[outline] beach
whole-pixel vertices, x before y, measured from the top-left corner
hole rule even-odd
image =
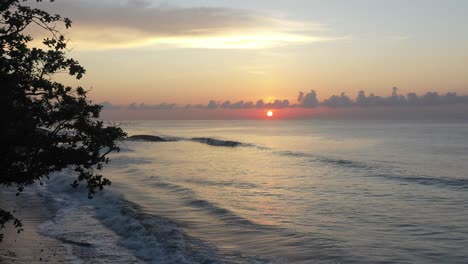
[[[0,207],[11,211],[15,210],[15,216],[22,220],[24,230],[18,234],[16,229],[9,223],[6,229],[1,230],[5,234],[4,241],[0,243],[0,263],[68,263],[71,259],[69,255],[70,253],[66,246],[58,240],[48,237],[38,233],[38,228],[40,224],[53,219],[54,213],[52,209],[48,207],[44,198],[30,192],[25,192],[18,196],[13,188],[8,188],[8,190],[2,189],[0,196]]]

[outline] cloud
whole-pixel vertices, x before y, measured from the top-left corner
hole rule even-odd
[[[286,99],[277,99],[270,102],[265,102],[262,98],[255,103],[241,101],[231,104],[229,100],[219,104],[221,108],[232,109],[248,109],[252,108],[263,109],[302,108],[314,108],[318,107],[341,108],[358,107],[393,106],[405,107],[412,106],[432,106],[456,104],[468,104],[468,96],[460,96],[455,93],[448,92],[442,95],[436,92],[428,92],[422,95],[418,95],[414,93],[409,93],[406,95],[398,94],[398,87],[393,87],[391,95],[387,97],[377,96],[372,93],[367,97],[365,91],[360,91],[354,100],[343,92],[339,95],[333,95],[322,101],[318,101],[317,93],[313,90],[307,93],[299,92],[297,99],[298,104],[292,104]],[[216,101],[212,100],[209,105]]]
[[[257,101],[255,106],[257,107],[255,108],[261,108],[259,109],[264,108],[265,104],[263,100],[259,100]]]
[[[313,90],[312,89],[309,93],[305,94],[302,92],[300,92],[298,97],[299,105],[299,106],[307,108],[312,108],[317,107],[319,103],[318,101],[316,92]]]
[[[274,101],[275,102],[265,104],[264,107],[265,108],[270,108],[277,109],[286,108],[290,106],[289,101],[287,99],[283,100],[278,99]]]
[[[322,105],[334,108],[341,107],[349,107],[353,105],[354,104],[352,100],[347,96],[346,96],[344,92],[339,96],[334,95],[327,99],[322,102],[321,105]]]
[[[304,92],[301,91],[301,93],[300,91],[297,99],[298,102],[302,102],[304,98]]]
[[[361,107],[384,106],[397,106],[404,107],[431,106],[460,104],[468,104],[468,96],[460,96],[455,93],[449,92],[441,96],[438,92],[428,92],[419,96],[415,93],[408,93],[407,95],[399,94],[397,87],[393,87],[391,96],[386,97],[378,96],[371,93],[366,97],[366,92],[362,90],[358,92],[358,94],[355,100],[351,99],[343,93],[339,96],[334,95],[320,103],[320,105],[335,108],[357,106]]]
[[[259,100],[255,103],[251,101],[247,101],[245,102],[241,100],[234,103],[231,103],[230,101],[218,102],[214,101],[216,100],[210,100],[208,104],[204,107],[202,108],[211,109],[215,109],[219,108],[226,109],[250,109],[254,108],[261,109],[275,109],[286,108],[291,106],[288,100],[286,99],[282,100],[278,99],[274,101],[266,103],[262,100]]]
[[[229,102],[231,101],[226,101],[222,103],[221,103],[220,107],[225,109],[226,108],[230,108],[231,103]]]
[[[208,109],[214,109],[218,108],[218,103],[217,105],[216,101],[212,100],[210,100],[207,106]]]
[[[239,102],[234,103],[230,105],[230,108],[235,109],[241,109],[245,107],[243,107],[244,103],[243,101],[239,101]]]
[[[202,108],[211,109],[215,109],[219,108],[226,109],[248,109],[253,108],[255,107],[254,103],[249,101],[249,102],[240,101],[233,103],[231,103],[230,101],[218,102],[214,101],[216,100],[210,100],[208,104],[208,105],[202,107]]]
[[[52,3],[32,3],[53,13],[58,13],[70,18],[74,23],[69,36],[73,40],[72,44],[84,49],[95,49],[126,48],[138,46],[163,46],[189,48],[244,49],[254,49],[272,47],[282,45],[307,43],[336,40],[340,38],[323,35],[326,27],[322,25],[306,22],[293,21],[272,16],[268,14],[239,9],[215,7],[179,7],[168,5],[155,6],[149,1],[140,0],[118,1],[93,1],[78,0],[74,1],[59,1]]]
[[[119,105],[115,105],[107,101],[104,102],[102,102],[98,104],[102,105],[104,110],[109,110],[122,109],[123,107]]]
[[[174,109],[176,106],[176,104],[170,104],[164,103],[151,105],[147,105],[144,103],[139,104],[135,103],[131,103],[127,108],[131,110],[165,110]]]
[[[403,109],[409,107],[428,107],[444,105],[468,105],[468,96],[461,96],[456,93],[449,92],[445,94],[440,94],[436,92],[430,92],[420,95],[414,93],[410,93],[403,95],[398,93],[398,88],[394,87],[390,96],[385,97],[372,94],[366,95],[366,91],[359,91],[354,100],[344,93],[337,95],[333,95],[323,101],[319,101],[317,97],[317,93],[313,90],[307,93],[299,92],[298,100],[298,104],[291,104],[288,99],[277,99],[270,102],[265,102],[262,98],[255,102],[249,101],[242,100],[232,103],[228,100],[222,101],[211,100],[206,104],[188,104],[184,106],[180,106],[174,103],[164,103],[158,104],[132,103],[126,106],[114,105],[108,101],[99,104],[103,105],[105,110],[127,109],[130,110],[171,110],[206,109],[204,110],[229,109],[235,110],[246,109],[273,109],[296,108],[315,108],[319,107],[338,108],[364,108],[388,106],[395,107]]]
[[[238,102],[231,104],[230,107],[232,109],[249,109],[254,107],[254,104],[251,102],[238,101]]]

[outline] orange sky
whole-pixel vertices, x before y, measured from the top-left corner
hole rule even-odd
[[[90,97],[96,102],[110,102],[115,105],[174,103],[179,105],[194,104],[206,104],[209,100],[222,101],[246,101],[286,99],[295,104],[298,91],[316,90],[320,101],[343,92],[354,99],[360,89],[383,96],[389,96],[395,85],[403,95],[413,91],[420,94],[430,91],[468,94],[468,76],[465,71],[468,58],[468,20],[462,7],[468,7],[465,2],[421,0],[397,2],[364,0],[357,2],[300,0],[292,2],[272,0],[267,4],[263,1],[163,1],[107,1],[97,2],[78,0],[35,4],[52,12],[57,12],[72,19],[74,23],[66,36],[70,37],[71,56],[79,61],[87,70],[86,76],[79,82],[72,81],[62,74],[54,77],[60,82],[92,88]]]

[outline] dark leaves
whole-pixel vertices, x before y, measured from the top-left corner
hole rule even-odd
[[[73,88],[51,80],[53,75],[60,72],[66,72],[79,79],[85,74],[85,70],[76,60],[66,57],[67,39],[55,29],[58,22],[64,23],[66,28],[71,27],[71,21],[58,15],[52,15],[42,10],[24,6],[17,0],[0,1],[0,80],[2,92],[0,98],[0,109],[4,116],[0,133],[0,185],[16,186],[19,192],[23,191],[24,187],[47,178],[49,174],[68,168],[74,168],[78,178],[71,185],[76,188],[83,182],[87,186],[89,197],[112,182],[97,173],[109,160],[107,156],[110,152],[119,150],[116,142],[125,137],[125,133],[118,127],[106,124],[98,120],[102,106],[94,104],[87,100],[87,91],[81,87]],[[44,48],[29,48],[28,43],[32,38],[22,32],[33,23],[49,32],[50,36],[43,40]],[[19,231],[22,223],[8,212],[0,210],[0,230],[7,221],[12,221]]]

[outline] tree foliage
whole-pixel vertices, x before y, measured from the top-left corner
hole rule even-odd
[[[27,186],[48,179],[48,174],[72,167],[77,173],[77,178],[71,185],[76,188],[80,183],[85,183],[89,191],[89,196],[111,183],[99,173],[103,165],[109,162],[108,154],[113,151],[118,151],[117,141],[126,135],[120,127],[108,125],[98,119],[102,106],[91,102],[87,97],[87,91],[81,87],[73,88],[54,81],[52,77],[57,73],[66,73],[80,80],[86,70],[75,60],[67,57],[67,39],[57,29],[58,24],[68,28],[72,25],[69,19],[24,4],[25,0],[1,0],[0,5],[0,82],[1,92],[0,103],[2,116],[0,134],[0,185],[17,187],[19,193]],[[49,36],[42,40],[42,45],[32,45],[33,38],[26,31],[33,26],[40,29]],[[0,208],[0,230],[7,221],[13,221],[17,228],[21,228],[21,222],[10,213]]]

